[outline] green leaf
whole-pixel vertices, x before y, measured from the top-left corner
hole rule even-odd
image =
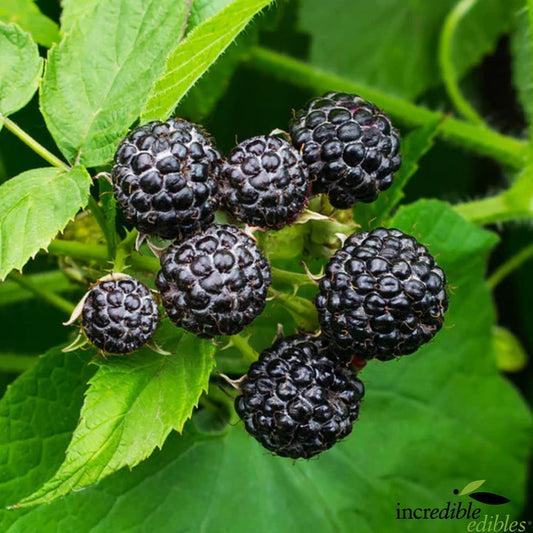
[[[41,249],[46,247],[58,232],[62,230],[76,214],[78,210],[86,205],[92,180],[84,167],[76,167],[67,171],[55,168],[45,168],[30,170],[0,185],[0,279],[4,278],[14,268],[21,269],[27,261]]]
[[[70,492],[89,486],[125,466],[132,467],[148,457],[156,447],[161,447],[172,429],[182,431],[185,421],[189,419],[203,390],[207,390],[210,374],[214,366],[213,354],[215,349],[212,343],[190,334],[183,334],[167,321],[158,336],[165,350],[171,351],[172,355],[160,355],[145,347],[128,357],[113,357],[97,360],[98,370],[89,382],[89,386],[81,413],[80,422],[73,435],[64,462],[54,476],[43,487],[21,502],[23,506],[49,502]]]
[[[467,484],[460,492],[459,495],[466,495],[474,491],[480,487],[484,484],[486,480],[478,480]]]
[[[184,30],[188,12],[188,2],[172,0],[119,0],[112,2],[100,2],[73,23],[63,40],[50,53],[41,90],[41,109],[49,129],[60,149],[69,161],[78,161],[88,166],[97,166],[110,161],[118,143],[138,116],[151,87],[163,68],[165,57],[178,43]]]
[[[55,42],[59,42],[59,34],[57,26],[53,21],[41,13],[35,3],[31,0],[2,0],[0,7],[0,20],[6,23],[14,23],[30,33],[36,42],[44,46],[49,47]]]
[[[61,28],[61,32],[64,34],[68,33],[76,23],[81,23],[81,19],[87,14],[95,10],[97,6],[106,0],[61,0],[62,9],[60,18]]]
[[[528,10],[525,8],[517,12],[515,29],[511,36],[512,66],[512,74],[513,84],[516,90],[518,99],[529,121],[533,110],[533,81],[532,68],[531,45],[528,18]]]
[[[214,16],[222,10],[234,2],[234,0],[195,0],[192,4],[188,24],[187,33],[189,33],[197,26],[203,23]]]
[[[109,0],[62,0],[61,27],[62,32],[66,33],[74,24],[87,14],[95,10],[98,5],[106,2]],[[195,0],[188,2],[190,10],[187,22],[186,32],[190,32],[194,27],[208,19],[234,0]]]
[[[110,531],[164,531],[171,523],[176,530],[219,532],[222,523],[232,531],[270,532],[275,531],[310,532],[428,532],[428,523],[423,520],[396,520],[397,503],[406,508],[444,507],[457,501],[453,491],[476,479],[487,479],[487,486],[511,499],[504,509],[515,520],[525,499],[526,467],[532,446],[532,415],[515,389],[499,375],[490,353],[490,333],[494,317],[490,294],[483,279],[487,256],[497,238],[458,217],[444,202],[420,202],[400,210],[393,224],[409,232],[416,223],[416,234],[428,245],[446,271],[453,289],[445,327],[433,341],[417,353],[393,362],[370,362],[361,374],[368,390],[352,435],[316,460],[296,462],[269,454],[237,424],[219,437],[195,436],[186,431],[183,437],[170,436],[161,452],[157,452],[131,472],[123,469],[95,486],[40,507],[6,513],[0,518],[0,529],[6,533],[62,529],[96,533]],[[440,519],[437,530],[441,533],[465,531],[465,521]]]
[[[494,326],[492,339],[494,352],[496,356],[497,365],[500,370],[506,372],[517,372],[523,370],[527,364],[528,359],[527,354],[519,339],[508,330],[502,327]]]
[[[319,0],[300,0],[299,28],[312,36],[310,62],[314,65],[373,87],[378,88],[399,96],[414,99],[429,88],[438,84],[441,78],[437,60],[438,36],[447,13],[456,0],[442,0],[435,2],[424,0],[384,0],[376,2],[333,0],[326,2]],[[455,64],[459,74],[463,74],[495,46],[498,36],[510,28],[513,16],[512,2],[505,0],[484,0],[478,2],[465,19],[458,32],[455,50]],[[346,46],[347,40],[352,40],[352,46]]]
[[[152,88],[147,102],[142,113],[142,121],[154,119],[166,119],[172,112],[183,96],[216,60],[259,11],[271,4],[273,0],[236,0],[214,16],[196,27],[178,47],[168,57],[164,72]]]
[[[60,465],[71,435],[77,424],[87,380],[95,370],[87,364],[92,353],[82,352],[65,355],[60,347],[52,349],[42,356],[34,366],[23,374],[10,386],[0,402],[0,508],[13,504],[30,493],[52,475]]]
[[[7,25],[0,22],[0,68],[0,114],[7,115],[17,111],[28,103],[37,89],[42,71],[43,63],[39,55],[38,48],[29,34],[23,31],[17,26],[13,24]]]
[[[375,227],[383,224],[404,197],[403,191],[409,181],[418,170],[419,162],[432,146],[440,127],[440,122],[431,122],[425,126],[413,131],[403,138],[401,145],[402,165],[396,176],[391,188],[381,193],[376,201],[370,204],[357,204],[354,210],[354,219],[366,229],[369,225]]]

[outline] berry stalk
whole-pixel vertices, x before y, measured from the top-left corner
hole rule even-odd
[[[71,302],[60,296],[40,286],[33,284],[28,277],[14,272],[9,275],[9,279],[10,279],[31,292],[41,299],[45,301],[69,315],[73,312],[74,306]]]
[[[61,256],[68,256],[85,260],[93,260],[109,264],[106,247],[98,245],[93,245],[71,241],[56,239],[49,244],[48,249],[49,254]],[[131,267],[137,270],[148,272],[157,273],[160,268],[159,261],[155,258],[133,254],[129,259]]]
[[[275,267],[271,267],[272,281],[274,285],[286,285],[294,287],[299,287],[303,286],[316,285],[316,283],[305,274],[288,271],[280,269]]]

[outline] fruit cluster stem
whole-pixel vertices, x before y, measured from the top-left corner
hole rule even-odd
[[[116,250],[116,254],[114,260],[114,268],[115,272],[121,272],[127,267],[126,263],[130,257],[138,234],[137,230],[132,230],[134,231],[129,232],[125,238],[118,245]]]
[[[4,126],[42,158],[53,166],[68,172],[71,168],[43,146],[13,121],[6,117],[0,114],[0,121]],[[96,200],[89,194],[88,202],[89,208],[107,239],[107,228],[105,218],[103,211]],[[108,249],[109,257],[112,258],[112,243],[108,243]]]

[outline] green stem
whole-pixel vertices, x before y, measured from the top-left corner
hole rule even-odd
[[[233,335],[229,337],[230,344],[239,350],[243,357],[245,359],[251,362],[258,360],[259,355],[251,346],[246,338],[240,335]]]
[[[103,263],[109,263],[106,246],[97,245],[91,245],[74,241],[62,240],[58,239],[51,242],[48,247],[48,252],[53,255],[68,256],[85,260],[92,260],[99,261]],[[157,258],[144,256],[133,254],[130,258],[130,264],[135,269],[147,272],[157,273],[160,269],[160,265]]]
[[[489,278],[487,283],[491,289],[495,288],[504,278],[519,268],[525,263],[533,258],[533,243],[522,249],[522,250],[500,266],[496,270]]]
[[[254,47],[251,59],[251,67],[297,86],[309,88],[317,92],[323,92],[334,89],[360,94],[384,109],[395,119],[407,126],[419,127],[431,122],[444,121],[438,134],[446,140],[450,141],[483,155],[491,157],[513,168],[523,168],[527,154],[527,145],[522,141],[464,121],[447,117],[443,114],[414,104],[376,89],[369,88],[361,84],[313,67],[303,62],[273,51],[260,47]]]
[[[105,235],[110,257],[114,257],[116,253],[117,242],[116,223],[116,202],[113,195],[113,188],[110,182],[104,177],[104,173],[100,173],[93,178],[98,181],[99,201],[99,205],[101,205],[102,212],[105,223]]]
[[[29,355],[19,354],[0,353],[0,372],[6,372],[21,373],[30,368],[38,361],[38,357]]]
[[[33,284],[31,280],[22,275],[15,273],[11,273],[8,277],[12,280],[33,293],[38,297],[70,315],[75,307],[71,302],[56,294],[40,286]]]
[[[451,10],[446,19],[440,36],[439,45],[439,61],[441,72],[446,89],[454,105],[459,113],[466,119],[473,123],[485,128],[488,128],[483,119],[464,97],[461,91],[453,62],[453,41],[455,32],[464,17],[475,4],[478,0],[462,0]]]
[[[23,276],[35,286],[40,288],[44,288],[55,293],[75,290],[76,286],[72,284],[62,271],[57,270],[35,274],[27,274]],[[14,281],[7,280],[3,283],[0,283],[0,305],[7,305],[12,303],[24,301],[33,298],[34,294]]]
[[[10,131],[35,152],[53,166],[60,168],[66,171],[68,171],[70,167],[49,151],[28,134],[16,124],[8,118],[0,114],[0,119],[4,124],[6,128]]]
[[[315,331],[319,328],[316,308],[314,306],[310,301],[304,298],[280,292],[275,291],[271,289],[269,292],[275,299],[278,302],[291,314],[296,323],[297,327],[305,331]]]
[[[106,240],[107,248],[107,254],[109,259],[113,258],[114,251],[113,244],[108,239],[106,218],[103,210],[94,197],[90,193],[89,195],[88,206],[103,234]]]
[[[47,247],[47,252],[53,255],[68,256],[75,258],[89,261],[92,260],[99,261],[103,263],[109,263],[108,259],[106,247],[99,245],[94,245],[67,240],[55,239]]]
[[[138,234],[137,230],[133,230],[127,234],[125,238],[121,241],[117,247],[116,253],[114,261],[114,272],[121,272],[127,267],[126,262],[131,256],[136,239]]]
[[[274,267],[271,268],[272,278],[272,282],[276,285],[280,284],[282,285],[299,286],[297,287],[308,285],[315,285],[315,282],[312,280],[305,274],[287,271]]]
[[[497,195],[461,204],[454,205],[454,210],[466,219],[470,221],[481,225],[513,221],[519,219],[530,218],[530,214],[517,207],[516,208],[506,202],[506,193],[505,191]]]

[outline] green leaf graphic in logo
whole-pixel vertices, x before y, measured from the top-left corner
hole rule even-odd
[[[470,493],[474,491],[480,487],[484,484],[486,480],[479,480],[468,483],[464,488],[463,488],[459,494],[460,496],[469,494]]]

